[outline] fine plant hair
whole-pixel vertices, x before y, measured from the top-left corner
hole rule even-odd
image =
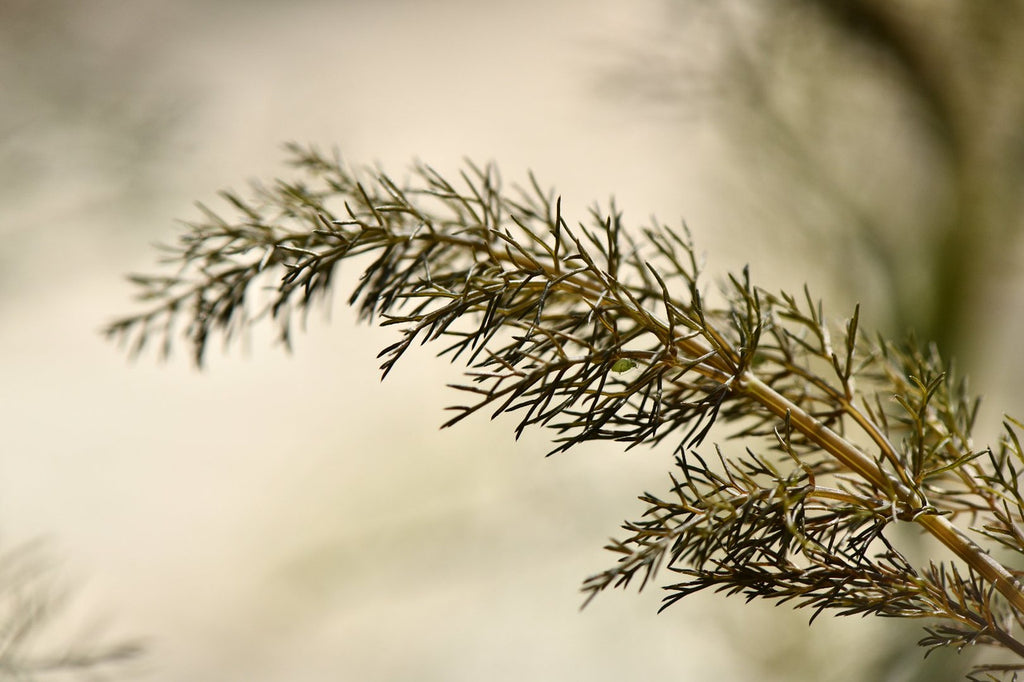
[[[919,618],[927,622],[920,644],[928,650],[986,644],[1011,654],[975,668],[971,679],[998,679],[1024,667],[1024,590],[1015,567],[1024,551],[1024,504],[1018,480],[1024,468],[1019,422],[1007,418],[1001,442],[986,448],[971,441],[979,403],[933,349],[863,335],[856,307],[845,322],[833,325],[808,289],[794,295],[757,288],[746,269],[725,279],[719,292],[706,290],[689,232],[659,224],[629,230],[617,209],[593,209],[582,223],[563,215],[561,200],[531,177],[526,185],[504,190],[495,167],[468,167],[451,183],[427,165],[415,165],[408,183],[345,166],[337,155],[289,145],[300,179],[255,187],[252,198],[224,192],[230,218],[206,208],[168,250],[163,274],[133,276],[143,311],[110,323],[104,332],[136,354],[153,342],[165,356],[180,337],[200,366],[213,339],[234,340],[258,320],[272,323],[287,346],[294,323],[330,292],[341,261],[358,257],[367,263],[349,300],[363,319],[398,329],[397,340],[379,353],[385,377],[413,344],[439,342],[441,355],[466,367],[448,427],[478,412],[514,415],[516,436],[535,424],[553,430],[553,454],[592,440],[617,441],[627,448],[665,444],[674,457],[665,492],[640,496],[647,509],[609,546],[615,563],[582,583],[586,603],[606,588],[661,583],[665,608],[702,589],[762,598],[819,613]],[[916,564],[900,549],[898,526],[932,536],[949,551]],[[739,444],[709,445],[712,432]]]

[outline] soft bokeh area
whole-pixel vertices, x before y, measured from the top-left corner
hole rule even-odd
[[[451,173],[467,158],[498,162],[507,182],[524,181],[530,168],[576,212],[613,195],[631,224],[686,219],[707,256],[712,278],[753,261],[755,278],[769,288],[813,286],[842,318],[856,300],[886,301],[886,285],[850,257],[850,240],[831,239],[822,199],[800,198],[816,231],[782,231],[791,210],[772,173],[733,152],[700,99],[730,101],[696,73],[674,70],[681,53],[709,73],[722,62],[721,25],[681,14],[677,3],[569,0],[486,3],[466,0],[300,1],[94,0],[90,2],[11,0],[0,4],[0,426],[0,540],[8,549],[41,537],[72,602],[38,646],[142,639],[145,655],[108,671],[111,680],[587,680],[658,679],[857,680],[880,641],[914,641],[917,624],[821,618],[809,629],[805,613],[701,594],[659,615],[657,589],[604,594],[581,613],[580,582],[614,560],[601,546],[638,509],[637,494],[666,488],[671,452],[594,447],[547,459],[548,434],[531,433],[515,443],[510,421],[478,419],[440,432],[457,370],[423,349],[381,383],[374,358],[393,333],[357,324],[343,301],[358,272],[345,271],[330,315],[313,315],[290,356],[259,328],[247,344],[212,353],[207,370],[195,371],[184,349],[164,364],[147,354],[134,363],[98,333],[103,324],[133,306],[124,274],[154,268],[156,242],[172,240],[179,221],[196,215],[195,200],[219,207],[216,190],[288,173],[281,144],[290,140],[337,148],[352,164],[378,164],[398,178],[414,158]],[[861,171],[878,158],[851,159],[838,175],[862,178],[870,198],[894,190],[885,173],[907,178],[891,241],[897,242],[915,210],[943,193],[942,175],[912,174],[930,147],[899,132],[910,114],[855,74],[865,89],[854,94],[892,155],[873,179]],[[1006,318],[1019,300],[1004,291],[990,303]],[[795,87],[779,100],[808,107],[818,100]],[[1006,326],[984,332],[995,348],[1010,348]],[[892,328],[891,311],[877,306],[864,317]],[[982,378],[998,375],[999,363],[982,353]],[[1006,260],[1005,282],[1018,281]]]

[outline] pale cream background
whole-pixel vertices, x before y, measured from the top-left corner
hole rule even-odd
[[[149,356],[132,365],[96,332],[107,319],[132,308],[123,273],[151,268],[154,241],[169,240],[197,198],[214,203],[216,189],[283,173],[281,143],[290,140],[338,146],[352,163],[378,163],[399,176],[413,157],[450,171],[465,157],[498,161],[510,181],[532,168],[576,209],[614,194],[633,222],[687,217],[718,273],[748,260],[762,238],[721,239],[714,222],[725,210],[704,200],[700,178],[713,161],[714,140],[610,88],[601,73],[659,21],[659,3],[571,0],[486,3],[457,0],[358,2],[201,2],[103,0],[64,6],[4,50],[4,77],[24,101],[8,101],[0,258],[0,532],[8,545],[45,535],[79,598],[64,627],[73,633],[92,630],[92,617],[101,616],[109,634],[147,637],[148,655],[130,671],[144,680],[454,680],[793,679],[787,659],[806,657],[814,680],[847,679],[872,623],[823,619],[809,630],[803,613],[701,595],[657,616],[658,591],[607,594],[581,614],[578,585],[612,558],[599,548],[639,507],[636,494],[664,490],[669,453],[591,448],[545,461],[547,434],[534,432],[515,444],[509,421],[476,420],[439,433],[456,370],[424,353],[414,355],[381,385],[373,359],[392,334],[356,324],[340,293],[329,323],[316,314],[290,357],[257,331],[249,350],[213,351],[208,372],[196,373],[182,352],[164,366]],[[777,274],[773,287],[814,280],[813,268]]]

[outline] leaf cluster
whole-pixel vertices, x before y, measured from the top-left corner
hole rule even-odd
[[[589,440],[613,440],[630,447],[665,444],[675,457],[667,495],[643,494],[645,513],[609,546],[619,561],[583,584],[588,600],[607,587],[649,582],[668,572],[665,606],[704,588],[774,600],[823,612],[931,619],[924,647],[996,644],[1024,658],[1024,642],[1018,639],[1024,603],[1018,572],[978,543],[1019,554],[1024,546],[1024,507],[1018,480],[1024,461],[1016,422],[1007,421],[1006,436],[996,449],[975,447],[971,438],[979,403],[934,350],[862,337],[857,309],[846,323],[834,328],[813,296],[769,292],[753,285],[748,271],[729,277],[720,291],[706,292],[689,232],[657,224],[631,231],[616,208],[593,209],[585,222],[569,224],[559,198],[531,178],[527,186],[506,191],[495,168],[470,165],[454,185],[427,165],[415,166],[412,181],[399,184],[383,174],[367,176],[312,148],[291,147],[304,179],[256,188],[253,199],[223,194],[236,216],[228,220],[207,208],[167,252],[174,273],[133,277],[148,308],[110,324],[106,333],[138,351],[154,340],[168,353],[180,333],[200,365],[212,338],[231,340],[262,318],[270,318],[287,345],[295,318],[329,293],[338,265],[353,258],[368,261],[349,300],[362,318],[398,328],[398,339],[379,353],[385,376],[413,344],[439,341],[441,355],[466,367],[449,426],[477,412],[515,417],[517,435],[533,425],[553,429],[555,453]],[[947,546],[953,557],[915,567],[891,539],[896,526],[917,528]],[[746,446],[738,452],[702,454],[704,440],[716,424]]]

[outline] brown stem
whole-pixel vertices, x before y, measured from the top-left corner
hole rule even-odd
[[[900,504],[913,504],[914,493],[898,480],[886,472],[871,458],[802,409],[748,372],[743,378],[739,388],[781,418],[789,417],[790,422],[796,430],[831,454],[844,465],[878,488],[889,491]],[[921,514],[914,519],[999,591],[1015,609],[1024,614],[1024,591],[1011,573],[942,516],[931,514]]]

